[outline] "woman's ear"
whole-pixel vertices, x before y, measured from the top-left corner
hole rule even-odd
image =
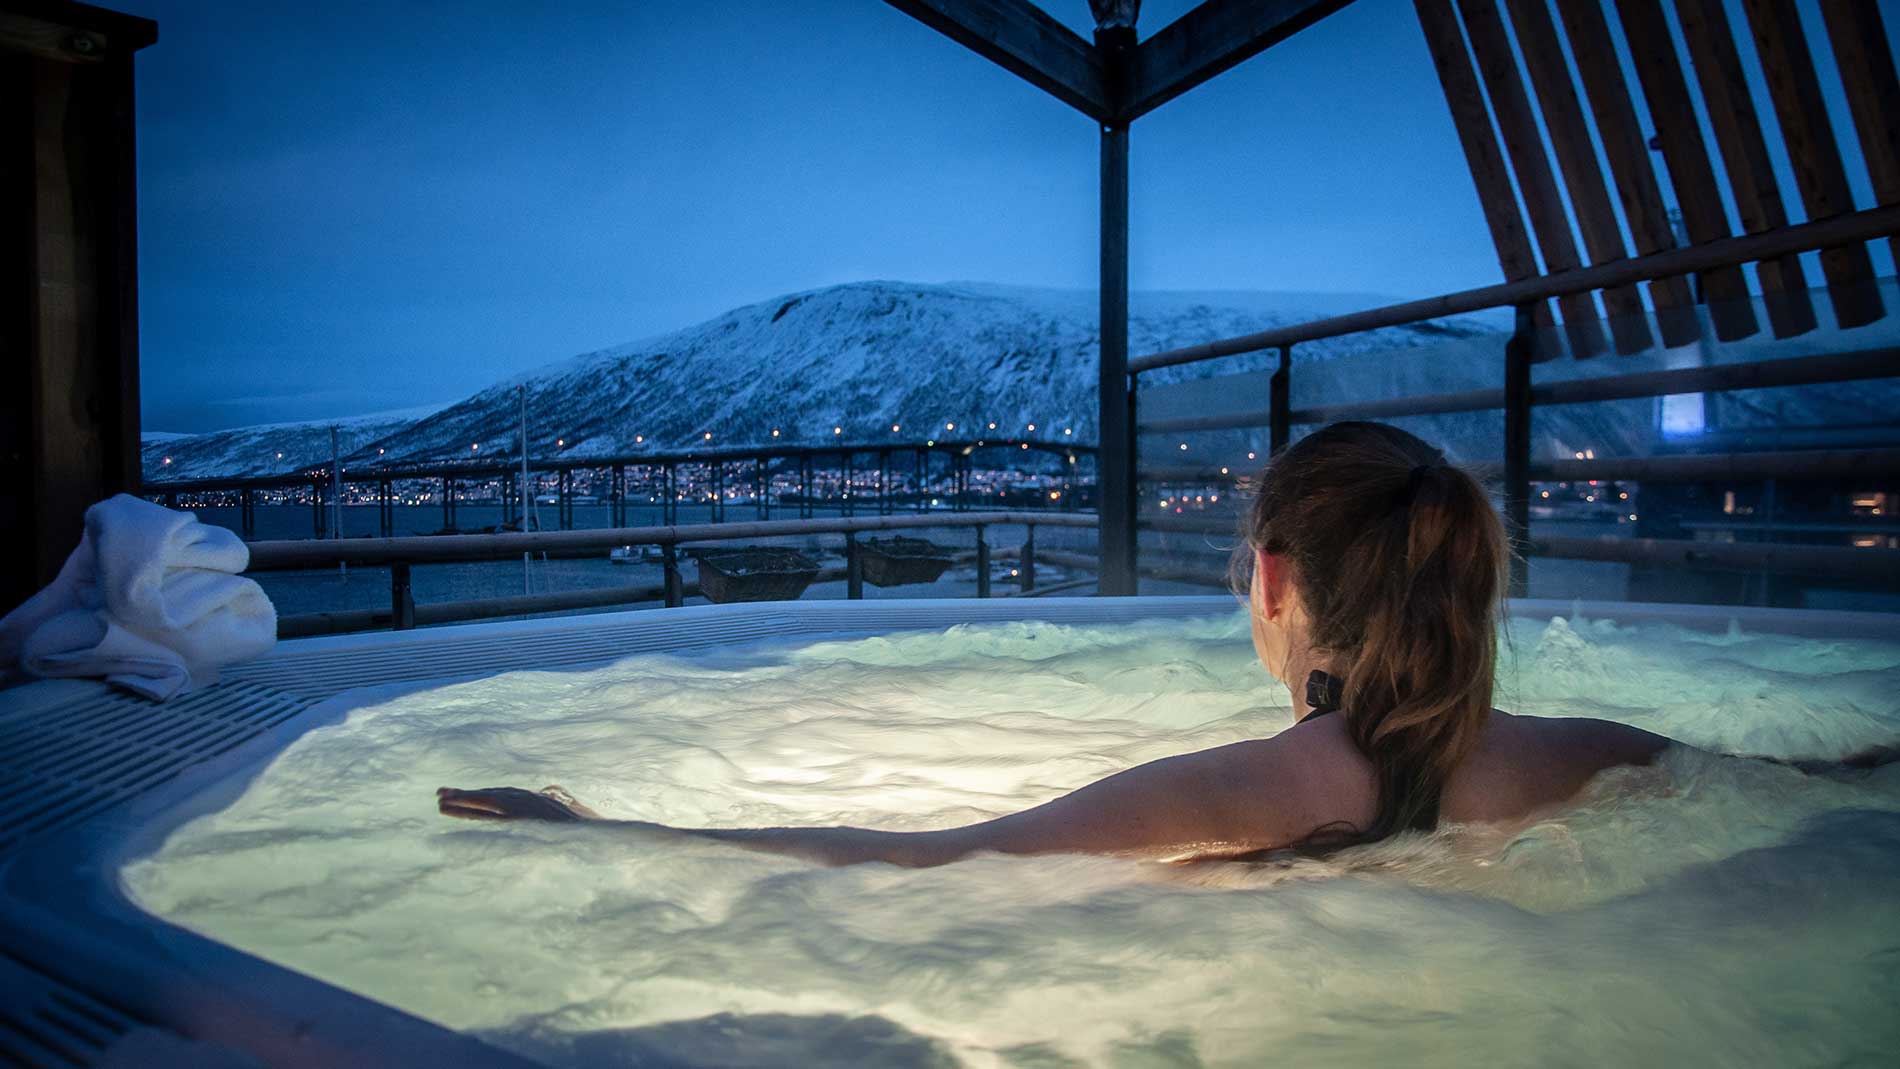
[[[1259,611],[1269,620],[1273,620],[1283,610],[1285,597],[1285,568],[1283,560],[1277,555],[1269,553],[1262,548],[1256,548],[1254,565],[1260,596]]]

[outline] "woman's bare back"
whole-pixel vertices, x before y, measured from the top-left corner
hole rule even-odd
[[[1570,801],[1599,773],[1615,766],[1646,764],[1672,742],[1666,738],[1622,724],[1595,719],[1522,716],[1492,710],[1477,746],[1452,775],[1441,800],[1440,819],[1456,823],[1515,821]],[[1342,824],[1360,828],[1370,825],[1376,811],[1377,785],[1372,764],[1350,739],[1345,716],[1331,715],[1308,719],[1283,733],[1276,739],[1316,771],[1306,783],[1321,796],[1312,799],[1313,808]]]

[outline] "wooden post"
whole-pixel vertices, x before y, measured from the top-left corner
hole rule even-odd
[[[415,628],[415,608],[411,580],[411,565],[406,562],[397,562],[390,565],[391,583],[391,627],[395,630],[406,630]]]
[[[1025,540],[1020,552],[1019,569],[1019,590],[1024,593],[1032,592],[1035,588],[1035,524],[1027,524]]]
[[[1291,346],[1282,346],[1279,350],[1279,363],[1270,380],[1270,455],[1276,455],[1285,448],[1290,439],[1290,380]]]
[[[991,596],[991,580],[990,576],[991,562],[990,548],[985,537],[985,525],[978,525],[974,528],[976,540],[977,598],[987,598]]]
[[[1531,305],[1521,305],[1517,307],[1515,331],[1505,348],[1505,391],[1503,452],[1505,521],[1511,551],[1509,592],[1512,597],[1524,597],[1528,587],[1529,528],[1528,520],[1532,401],[1531,396],[1531,368],[1535,329]]]
[[[1098,381],[1098,465],[1100,594],[1126,597],[1137,593],[1137,550],[1135,522],[1136,445],[1134,385],[1128,373],[1128,171],[1129,129],[1125,126],[1109,125],[1101,127],[1099,346]]]
[[[683,585],[678,565],[677,547],[670,543],[662,547],[664,578],[664,603],[667,608],[680,607],[683,603]]]
[[[860,551],[855,532],[849,531],[844,533],[847,577],[847,599],[860,600],[863,596],[862,564]]]
[[[155,23],[76,3],[39,1],[8,5],[0,24],[0,355],[0,550],[8,564],[0,573],[0,616],[53,579],[80,538],[86,507],[118,492],[137,492],[141,479],[133,56],[156,39]]]

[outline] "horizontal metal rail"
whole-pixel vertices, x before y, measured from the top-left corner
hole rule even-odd
[[[1793,452],[1769,451],[1533,461],[1529,467],[1529,479],[1538,482],[1586,482],[1590,480],[1639,482],[1754,481],[1769,479],[1802,480],[1828,480],[1846,477],[1900,477],[1900,447],[1871,447],[1858,449],[1805,450]],[[1233,482],[1249,473],[1202,466],[1172,466],[1141,471],[1142,483],[1220,485]],[[1458,465],[1480,479],[1497,478],[1503,467],[1493,462],[1475,462]],[[1159,527],[1166,518],[1143,522]]]
[[[1539,406],[1584,403],[1691,393],[1799,386],[1900,376],[1900,348],[1889,347],[1849,353],[1787,358],[1749,363],[1680,368],[1537,384],[1531,390],[1532,403]],[[1290,410],[1289,421],[1296,424],[1320,424],[1352,419],[1375,419],[1502,409],[1506,396],[1500,387],[1315,406]],[[1140,421],[1138,428],[1143,434],[1269,427],[1272,410],[1261,408],[1228,413]]]
[[[1608,261],[1588,267],[1447,294],[1137,357],[1127,363],[1131,376],[1158,369],[1489,309],[1512,306],[1633,283],[1853,244],[1900,233],[1900,202],[1761,233],[1744,235],[1654,254]]]
[[[522,554],[600,552],[620,546],[645,545],[663,546],[739,539],[926,528],[955,528],[994,525],[1030,525],[1096,528],[1095,514],[1018,511],[985,512],[919,514],[539,532],[318,540],[259,541],[251,544],[251,571],[297,570],[346,564],[435,563],[519,559]]]
[[[1597,538],[1582,536],[1532,536],[1529,545],[1533,555],[1556,558],[1643,564],[1711,570],[1765,571],[1890,584],[1900,582],[1900,549],[1754,543],[1725,543],[1681,540]]]

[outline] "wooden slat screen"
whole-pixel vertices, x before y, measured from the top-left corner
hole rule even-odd
[[[1741,0],[1747,27],[1733,25],[1721,0],[1673,0],[1675,27],[1660,0],[1502,0],[1435,0],[1413,0],[1508,280],[1522,279],[1538,260],[1549,274],[1582,267],[1578,237],[1591,265],[1670,249],[1678,243],[1650,155],[1660,152],[1686,241],[1698,245],[1731,236],[1728,197],[1743,231],[1757,235],[1855,210],[1845,164],[1825,106],[1820,75],[1796,6],[1784,0]],[[1875,0],[1821,0],[1823,15],[1877,204],[1900,203],[1900,81]],[[1701,333],[1691,303],[1702,301],[1717,338],[1732,341],[1760,332],[1746,276],[1740,266],[1703,272],[1693,295],[1684,278],[1659,279],[1647,286],[1665,346],[1689,344]],[[1886,315],[1865,243],[1823,250],[1820,257],[1836,324],[1851,329]],[[1803,335],[1820,324],[1802,264],[1792,254],[1756,265],[1773,336]],[[1655,344],[1637,291],[1629,285],[1602,292],[1611,338],[1619,353],[1640,352]],[[1594,301],[1559,300],[1571,354],[1588,358],[1606,349]],[[1776,150],[1787,153],[1806,219],[1792,221],[1776,173]],[[1764,101],[1751,91],[1744,48],[1759,63],[1767,88]],[[1653,136],[1646,136],[1619,49],[1627,54]],[[1699,102],[1720,153],[1720,169],[1705,140]],[[1779,145],[1772,143],[1763,114],[1774,114]]]

